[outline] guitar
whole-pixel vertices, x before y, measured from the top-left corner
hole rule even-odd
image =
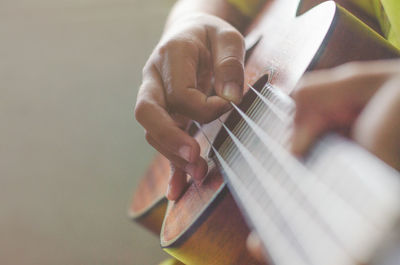
[[[250,227],[258,233],[272,263],[279,265],[313,265],[336,264],[347,265],[364,264],[390,255],[386,253],[390,248],[388,243],[400,215],[400,179],[398,173],[352,142],[336,135],[330,135],[320,140],[314,147],[305,161],[299,161],[286,151],[292,125],[294,106],[289,94],[300,78],[306,71],[333,67],[351,61],[384,59],[400,57],[399,51],[391,45],[374,30],[378,28],[372,18],[349,6],[341,7],[341,1],[283,0],[269,0],[246,34],[246,44],[247,52],[245,74],[246,94],[240,106],[233,105],[233,110],[214,122],[201,126],[194,122],[187,131],[198,140],[202,149],[202,156],[208,158],[209,172],[201,185],[191,184],[177,202],[168,202],[164,196],[169,172],[169,162],[160,155],[155,158],[136,190],[130,210],[130,215],[134,220],[160,236],[162,248],[185,264],[260,264],[247,254],[245,243]]]

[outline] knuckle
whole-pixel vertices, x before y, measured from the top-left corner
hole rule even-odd
[[[197,43],[193,40],[189,38],[181,38],[179,41],[179,48],[180,48],[186,51],[195,52],[197,51],[197,47],[198,47]]]
[[[136,120],[140,123],[142,123],[141,122],[147,114],[149,108],[151,104],[146,100],[138,100],[135,106],[134,111],[134,115]]]
[[[168,143],[172,136],[173,137],[173,135],[172,135],[167,131],[169,130],[157,130],[159,131],[155,133],[155,137],[157,140],[157,142],[162,143]]]
[[[151,69],[153,68],[153,59],[151,58],[149,58],[147,62],[145,64],[142,70],[142,78],[145,79],[146,75],[147,77],[150,71],[151,73]]]
[[[244,39],[240,32],[234,29],[224,29],[220,31],[219,32],[220,37],[231,43],[238,45],[243,45],[244,41]]]
[[[158,51],[159,55],[164,56],[171,52],[172,51],[180,50],[189,51],[195,51],[197,46],[194,40],[191,39],[186,37],[174,37],[160,45],[158,49]]]
[[[166,55],[171,48],[173,48],[174,43],[170,41],[166,41],[168,42],[163,43],[160,45],[159,46],[157,50],[157,53],[162,56]]]
[[[153,141],[151,136],[149,132],[147,131],[145,131],[145,138],[147,142],[151,145],[152,145]]]
[[[167,104],[169,109],[174,110],[179,109],[182,104],[181,96],[180,93],[179,93],[173,89],[170,89],[166,90],[166,98]]]
[[[241,65],[241,61],[235,56],[231,55],[233,56],[227,56],[220,59],[218,63],[218,66],[222,67],[227,66],[234,66]]]

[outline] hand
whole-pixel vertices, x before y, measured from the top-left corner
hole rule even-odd
[[[168,199],[173,200],[177,199],[186,185],[186,173],[198,180],[204,177],[207,170],[207,164],[200,154],[199,144],[183,130],[188,120],[192,119],[202,123],[210,122],[230,109],[229,100],[239,104],[242,97],[244,73],[244,41],[242,35],[233,27],[221,19],[207,14],[196,14],[177,21],[171,25],[149,58],[143,70],[143,81],[138,94],[135,110],[135,117],[146,130],[146,138],[149,143],[172,162],[172,170],[167,193]]]
[[[294,125],[294,130],[292,140],[292,152],[296,155],[300,156],[304,155],[315,140],[324,133],[330,130],[335,130],[341,132],[348,133],[357,118],[367,103],[380,87],[387,81],[400,72],[400,61],[387,61],[356,63],[351,63],[329,70],[318,71],[313,73],[306,74],[300,83],[293,96],[296,103],[296,111]]]
[[[352,132],[353,138],[361,145],[370,151],[389,165],[400,171],[400,87],[400,75],[386,82],[385,84],[370,101],[356,122]]]

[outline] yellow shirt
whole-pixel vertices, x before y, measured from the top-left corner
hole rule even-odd
[[[347,0],[358,6],[370,15],[377,18],[385,37],[394,45],[400,49],[400,0]],[[267,0],[227,0],[237,8],[244,14],[248,16],[254,16],[258,12],[260,8]]]

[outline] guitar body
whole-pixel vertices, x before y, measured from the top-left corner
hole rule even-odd
[[[399,52],[378,34],[348,11],[332,1],[273,0],[268,2],[259,16],[251,26],[246,36],[246,43],[248,50],[245,72],[245,84],[263,85],[267,82],[289,94],[305,71],[335,67],[346,62],[385,59],[399,57]],[[226,185],[219,170],[211,162],[209,172],[204,182],[198,186],[192,183],[178,201],[168,203],[164,196],[166,190],[169,171],[168,160],[158,155],[136,190],[130,212],[134,219],[161,237],[161,245],[164,250],[185,264],[241,265],[246,264],[259,264],[248,255],[245,244],[249,231],[245,221]],[[193,134],[201,145],[203,157],[209,157],[209,144],[201,133]],[[212,123],[203,127],[207,134],[217,136],[219,129],[218,124]],[[242,104],[249,104],[250,98],[246,96]],[[374,27],[374,22],[366,16],[370,26]],[[351,12],[360,14],[359,11]]]

